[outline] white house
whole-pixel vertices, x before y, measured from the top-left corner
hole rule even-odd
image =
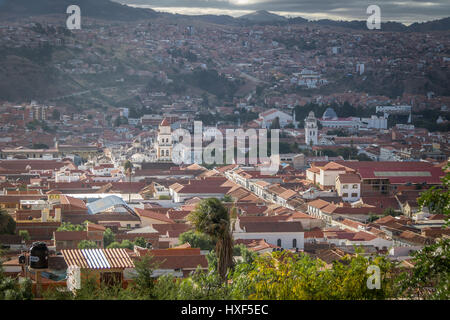
[[[241,224],[239,219],[237,218],[233,234],[234,239],[264,239],[267,243],[286,249],[298,248],[299,250],[303,250],[304,246],[304,233],[302,225],[300,222],[246,222]]]
[[[354,202],[359,200],[361,195],[361,179],[358,174],[350,173],[341,174],[336,178],[335,187],[338,194],[345,201],[350,202]]]
[[[262,128],[266,128],[266,129],[270,128],[270,127],[275,119],[278,118],[280,123],[280,127],[284,127],[291,123],[293,123],[293,116],[290,115],[276,109],[271,109],[269,110],[259,114],[259,119],[255,120],[261,125]]]

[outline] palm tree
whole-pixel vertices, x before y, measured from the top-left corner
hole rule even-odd
[[[215,249],[218,261],[217,264],[217,270],[222,279],[225,280],[229,268],[233,266],[233,240],[230,225],[230,219],[227,208],[225,208],[221,201],[215,198],[209,198],[201,201],[196,208],[188,217],[188,219],[197,231],[208,235],[216,244]]]

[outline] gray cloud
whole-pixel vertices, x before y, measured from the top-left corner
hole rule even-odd
[[[122,3],[136,5],[146,5],[156,8],[192,8],[211,9],[228,11],[246,11],[265,10],[300,16],[311,17],[315,15],[319,17],[324,17],[328,16],[334,19],[341,19],[345,20],[354,19],[362,20],[367,18],[366,9],[369,5],[375,4],[380,6],[383,20],[408,22],[434,20],[445,17],[450,16],[450,2],[447,0],[382,0],[375,1],[357,0],[267,0],[113,0]]]

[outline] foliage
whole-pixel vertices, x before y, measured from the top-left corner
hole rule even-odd
[[[3,271],[1,260],[0,261],[0,300],[31,300],[32,298],[31,281],[28,279],[19,280],[16,278],[12,278],[5,275]]]
[[[179,283],[180,281],[171,274],[166,274],[168,275],[163,275],[158,278],[153,289],[154,291],[154,296],[159,300],[177,300],[179,293]]]
[[[254,262],[258,255],[254,252],[250,251],[245,245],[241,244],[239,245],[235,245],[233,249],[233,255],[236,256],[241,256],[242,258],[242,263],[251,264]]]
[[[416,297],[420,299],[435,299],[450,300],[450,239],[442,239],[436,243],[425,247],[421,250],[417,251],[413,253],[413,260],[414,266],[411,272],[403,274],[400,280],[402,288],[407,297],[412,298]]]
[[[279,117],[276,117],[272,122],[270,128],[270,130],[275,129],[279,129],[281,128],[280,123]]]
[[[55,108],[52,112],[52,119],[55,120],[60,120],[61,115],[59,111],[56,109]]]
[[[373,222],[381,218],[381,217],[374,214],[370,214],[368,220],[367,218],[367,223]]]
[[[233,198],[229,195],[228,194],[224,195],[224,196],[222,200],[224,202],[233,202]]]
[[[114,121],[114,126],[117,127],[121,126],[122,125],[127,125],[128,123],[128,118],[122,116],[118,116]]]
[[[0,210],[0,234],[15,234],[16,224],[16,223],[12,217],[5,211],[1,209]]]
[[[115,242],[115,235],[111,229],[110,228],[106,228],[105,233],[104,231],[103,237],[104,247],[107,248],[111,243]]]
[[[73,225],[72,223],[68,222],[62,222],[60,227],[56,230],[59,231],[85,231],[87,230],[86,226],[87,224],[85,221],[83,224],[77,225]]]
[[[96,243],[94,241],[88,240],[81,240],[78,245],[78,249],[94,249],[98,248]]]
[[[258,257],[252,265],[243,265],[234,272],[235,285],[241,288],[245,288],[245,295],[252,299],[297,300],[322,299],[385,299],[393,296],[393,282],[389,272],[392,266],[388,259],[377,257],[371,261],[361,255],[351,258],[347,257],[341,262],[335,262],[330,269],[325,268],[325,263],[320,260],[315,260],[303,254],[298,256],[288,252],[272,252],[274,253]],[[366,273],[367,267],[372,264],[379,266],[381,271],[381,290],[370,290],[367,285],[367,280],[370,275]],[[239,270],[245,270],[245,276],[239,275]],[[235,293],[239,297],[239,292]]]
[[[31,239],[29,234],[28,230],[20,230],[19,232],[19,236],[20,236],[24,239],[22,240],[29,241]]]
[[[449,239],[416,253],[416,265],[411,274],[405,273],[401,276],[402,281],[399,287],[395,275],[396,265],[383,256],[364,257],[358,249],[354,257],[347,256],[327,267],[324,261],[301,254],[295,254],[288,251],[267,253],[259,257],[240,246],[242,257],[248,253],[252,256],[243,259],[229,274],[225,283],[214,267],[207,272],[198,269],[185,279],[176,278],[172,275],[165,275],[155,279],[152,271],[159,267],[152,262],[152,256],[145,256],[135,262],[136,276],[128,288],[100,286],[92,278],[83,279],[82,286],[75,294],[63,292],[44,293],[45,299],[75,299],[79,300],[112,299],[205,300],[235,299],[314,300],[322,300],[327,299],[340,300],[390,299],[407,297],[412,298],[449,299],[448,281],[450,273],[448,259]],[[379,266],[381,285],[379,289],[369,289],[367,285],[370,274],[367,270],[370,265]],[[211,251],[210,257],[215,258],[214,251]]]
[[[133,169],[133,167],[132,163],[128,160],[127,160],[124,165],[124,168],[125,172],[129,172],[128,171]]]
[[[186,84],[196,87],[215,95],[220,99],[228,97],[232,97],[238,89],[239,85],[238,81],[232,81],[228,80],[225,76],[220,74],[215,70],[203,70],[197,67],[192,73],[180,76],[178,80],[182,80]]]
[[[116,241],[115,241],[111,243],[107,246],[108,249],[117,248],[127,248],[131,250],[133,250],[134,246],[134,243],[127,239],[126,239],[121,242],[120,243]]]
[[[422,208],[427,207],[430,213],[435,214],[444,214],[446,218],[446,225],[448,226],[450,223],[450,172],[447,172],[445,176],[442,180],[442,189],[437,189],[435,186],[422,193],[419,199],[418,198],[418,203]],[[449,169],[448,163],[445,169]]]
[[[348,137],[349,135],[348,131],[343,129],[336,129],[332,130],[328,130],[327,132],[327,135],[337,135],[339,137]]]
[[[233,266],[233,259],[232,255],[233,241],[230,226],[230,218],[227,210],[219,200],[215,198],[209,198],[203,200],[199,203],[194,211],[189,214],[188,219],[194,227],[196,231],[201,232],[209,236],[216,244],[215,251],[218,258],[217,269],[222,279],[225,279],[228,269]]]
[[[216,244],[210,237],[202,233],[194,231],[195,230],[190,230],[180,234],[179,239],[180,244],[188,243],[194,248],[199,248],[202,250],[213,250]]]
[[[139,237],[135,239],[134,243],[135,245],[140,247],[145,248],[147,247],[147,242],[143,237]]]
[[[383,216],[389,216],[387,215],[393,216],[393,217],[402,215],[401,212],[394,211],[396,210],[392,208],[386,208],[383,212]]]
[[[154,294],[153,290],[155,285],[155,280],[153,276],[153,270],[157,267],[155,263],[152,262],[152,257],[149,255],[143,255],[140,260],[135,261],[135,265],[136,275],[131,289],[132,289],[137,293],[139,297],[143,299],[147,299],[154,298]]]

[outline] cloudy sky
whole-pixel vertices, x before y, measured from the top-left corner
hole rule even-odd
[[[164,11],[173,13],[190,14],[225,14],[233,16],[238,16],[258,10],[265,10],[287,16],[301,16],[305,18],[313,20],[326,18],[338,20],[366,20],[368,16],[366,12],[367,7],[372,4],[379,5],[381,9],[382,21],[396,21],[408,24],[416,21],[420,22],[438,19],[450,16],[450,0],[374,0],[370,1],[364,0],[246,0],[114,0],[114,1],[135,6],[149,7],[158,11]]]

